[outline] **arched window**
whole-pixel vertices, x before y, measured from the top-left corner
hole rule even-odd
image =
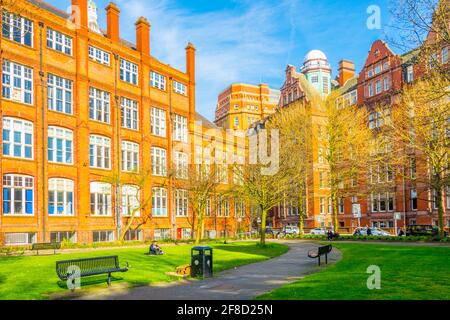
[[[29,159],[33,159],[33,123],[31,122],[16,118],[6,117],[3,120],[3,155],[5,156]]]
[[[92,215],[101,216],[112,216],[112,202],[111,204],[112,187],[110,184],[98,182],[90,182],[90,206]]]
[[[122,188],[122,215],[125,216],[131,216],[134,211],[134,216],[140,216],[140,192],[138,187],[133,185],[124,185]]]
[[[34,215],[34,178],[30,176],[26,176],[14,174],[5,174],[3,177],[3,213],[6,215]]]
[[[48,161],[52,162],[68,164],[73,164],[73,132],[67,129],[53,126],[48,127]]]
[[[49,178],[48,195],[48,211],[49,215],[74,215],[74,182],[71,180],[59,178]]]

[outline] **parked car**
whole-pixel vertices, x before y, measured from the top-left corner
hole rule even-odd
[[[281,230],[278,235],[280,236],[293,235],[298,235],[300,233],[299,228],[300,227],[294,226],[284,226]]]
[[[408,225],[406,231],[406,235],[409,236],[435,236],[439,235],[439,230],[437,226],[427,225]],[[444,236],[447,237],[449,233],[445,232],[444,231]]]
[[[393,235],[388,232],[376,227],[371,227],[371,235],[374,236],[391,236]],[[363,228],[356,228],[353,233],[353,235],[356,235],[358,233],[358,229],[360,235],[365,236],[367,235],[367,228],[365,227],[361,227]]]
[[[310,235],[326,235],[327,231],[326,229],[322,228],[315,228],[310,231]]]

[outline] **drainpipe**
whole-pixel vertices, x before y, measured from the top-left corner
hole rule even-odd
[[[174,136],[173,138],[174,130],[174,115],[172,105],[172,76],[167,79],[169,80],[168,84],[169,96],[170,130],[170,137],[169,135],[170,143],[170,158],[167,162],[167,167],[170,174],[169,183],[169,193],[171,197],[171,216],[172,228],[173,240],[177,240],[177,232],[175,202],[175,191],[173,187],[174,183],[174,175],[171,169],[172,169],[174,154]]]
[[[115,146],[116,152],[116,159],[117,176],[114,178],[115,182],[115,205],[116,225],[117,241],[119,240],[121,232],[122,227],[121,214],[121,176],[121,164],[120,160],[121,152],[121,144],[120,137],[121,127],[120,114],[121,116],[120,107],[120,103],[118,94],[117,89],[117,84],[118,80],[117,78],[118,62],[119,56],[115,52],[114,56],[115,60],[114,95],[115,106],[116,112],[115,111],[116,123],[116,142]]]
[[[46,223],[47,225],[46,203],[45,199],[46,195],[46,181],[45,176],[46,170],[46,149],[43,147],[46,145],[45,136],[45,110],[45,100],[44,93],[45,83],[43,67],[43,30],[44,26],[43,22],[39,22],[39,44],[40,64],[40,68],[39,72],[41,89],[41,118],[42,124],[41,128],[42,140],[42,178],[42,224],[43,242],[47,241],[47,232]]]

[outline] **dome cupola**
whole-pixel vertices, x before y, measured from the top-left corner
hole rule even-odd
[[[323,95],[328,95],[331,90],[331,76],[332,70],[326,55],[322,51],[318,50],[311,50],[305,57],[303,62],[303,66],[301,67],[301,71],[305,76],[310,83]]]

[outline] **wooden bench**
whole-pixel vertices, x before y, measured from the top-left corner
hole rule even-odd
[[[80,272],[80,277],[84,277],[97,275],[104,274],[108,274],[107,282],[109,287],[111,284],[111,274],[117,272],[124,272],[128,271],[128,262],[127,267],[121,268],[119,264],[118,256],[107,256],[103,257],[89,258],[72,260],[56,261],[56,272],[58,276],[61,280],[68,280],[73,273],[73,267],[79,268]],[[71,270],[69,270],[69,266]]]
[[[55,243],[33,243],[31,249],[32,251],[36,251],[37,253],[38,256],[39,254],[39,250],[53,250],[55,255],[57,249],[61,249],[61,243],[57,242],[53,242]]]
[[[308,252],[308,257],[313,259],[318,258],[318,264],[320,267],[321,263],[321,256],[325,255],[326,263],[326,264],[328,263],[327,256],[332,250],[332,245],[328,245],[317,248],[317,250],[312,250]]]

